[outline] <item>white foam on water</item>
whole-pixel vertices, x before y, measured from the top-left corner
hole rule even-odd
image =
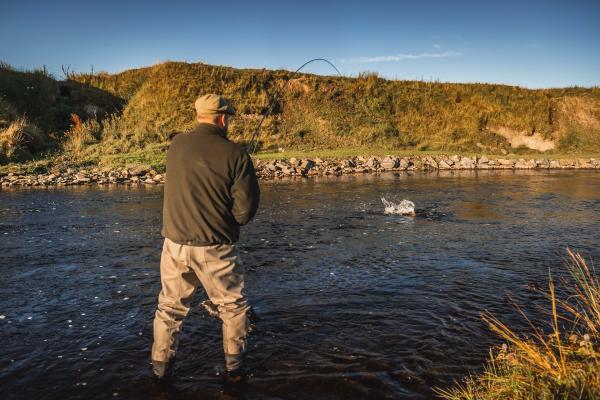
[[[415,205],[412,201],[404,199],[400,203],[396,203],[389,201],[382,197],[381,200],[384,206],[384,214],[389,215],[396,215],[415,216]]]

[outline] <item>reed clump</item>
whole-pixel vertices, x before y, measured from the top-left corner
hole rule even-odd
[[[501,347],[491,350],[489,359],[482,373],[470,376],[452,389],[436,391],[442,398],[450,400],[551,399],[600,399],[600,285],[596,271],[580,254],[568,250],[568,258],[565,262],[570,276],[563,282],[565,295],[558,298],[554,281],[550,278],[548,291],[544,293],[549,301],[551,330],[545,330],[528,321],[533,333],[527,336],[521,336],[493,315],[484,312],[483,319],[493,332],[506,341]],[[562,324],[568,327],[560,329]]]

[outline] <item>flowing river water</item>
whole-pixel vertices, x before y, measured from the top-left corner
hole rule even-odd
[[[186,320],[175,371],[178,378],[171,387],[156,387],[148,377],[153,315],[158,295],[162,193],[162,187],[71,187],[62,189],[6,190],[0,192],[0,384],[3,399],[197,399],[212,398],[287,399],[434,398],[433,387],[446,387],[470,371],[480,371],[491,346],[499,343],[479,317],[485,309],[524,333],[527,326],[511,307],[508,295],[527,309],[549,305],[531,287],[546,287],[549,270],[558,276],[563,272],[562,259],[567,245],[599,261],[600,255],[600,173],[580,171],[502,171],[466,172],[391,174],[262,182],[262,206],[254,222],[244,228],[240,244],[247,273],[247,293],[259,317],[258,327],[250,342],[249,365],[254,373],[246,386],[233,390],[223,386],[215,371],[223,359],[219,324],[196,307]],[[397,201],[408,199],[416,203],[417,217],[384,215],[381,197]],[[206,298],[200,289],[196,304]]]

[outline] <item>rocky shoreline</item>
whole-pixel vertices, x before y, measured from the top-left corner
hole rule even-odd
[[[403,157],[388,156],[384,157],[355,157],[343,159],[322,159],[318,158],[306,159],[255,160],[256,171],[260,179],[269,179],[291,177],[299,177],[377,173],[389,171],[424,171],[447,170],[515,170],[534,169],[538,170],[557,169],[600,169],[600,158],[579,158],[554,160],[542,158],[536,159],[513,159],[505,158],[495,159],[484,156],[471,157],[454,155],[450,157],[421,156]],[[121,168],[68,169],[44,174],[7,173],[0,176],[0,187],[35,187],[85,185],[93,184],[102,185],[114,184],[135,185],[149,185],[164,184],[166,175],[157,172],[147,165],[136,164]]]

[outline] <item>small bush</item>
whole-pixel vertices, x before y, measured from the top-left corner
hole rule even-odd
[[[16,120],[17,115],[16,111],[9,102],[0,97],[0,128],[8,127],[12,121]]]
[[[5,163],[19,161],[23,161],[31,157],[31,155],[41,150],[45,147],[46,142],[40,129],[36,126],[28,121],[24,116],[14,121],[6,129],[0,129],[0,162]]]
[[[97,142],[101,135],[102,127],[98,121],[94,119],[91,119],[84,122],[81,119],[77,114],[71,114],[72,126],[65,134],[64,138],[63,147],[67,150],[76,155],[80,153],[84,146]]]
[[[559,142],[559,149],[565,151],[575,151],[578,149],[583,147],[585,143],[584,142],[585,134],[581,128],[574,126],[569,126],[564,134],[560,137]]]
[[[101,121],[102,128],[102,139],[108,141],[113,140],[124,139],[125,135],[120,125],[120,120],[119,116],[115,114],[111,114]]]

